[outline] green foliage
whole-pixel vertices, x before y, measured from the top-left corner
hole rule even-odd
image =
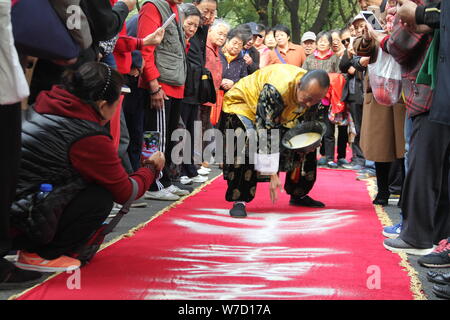
[[[218,16],[227,19],[231,24],[235,25],[251,21],[260,22],[259,15],[255,6],[256,0],[218,0],[219,5]],[[330,7],[328,11],[325,25],[323,27],[324,30],[339,29],[345,26],[348,21],[358,13],[359,8],[356,0],[330,0]],[[323,0],[299,0],[299,13],[301,30],[297,31],[302,33],[309,30],[318,17],[320,7],[321,7]],[[270,0],[268,6],[269,26],[273,26],[272,19],[272,11],[275,9],[276,22],[284,24],[290,27],[290,12],[285,6],[283,0],[277,0],[275,7],[271,6],[274,0]]]
[[[299,40],[299,35],[311,29],[314,24],[318,25],[320,30],[325,30],[340,29],[346,25],[352,17],[353,17],[359,12],[358,0],[292,0],[299,2],[299,8],[298,12],[300,29],[298,30],[292,30],[291,20],[291,12],[286,6],[284,0],[218,0],[218,17],[226,19],[232,26],[253,21],[259,23],[263,23],[270,27],[280,23],[286,25],[291,28],[292,35],[296,35]],[[323,18],[319,14],[322,5],[329,3],[327,10],[323,10]],[[133,13],[128,16],[131,17],[137,10],[135,9]],[[266,18],[266,24],[262,19]],[[138,0],[141,4],[143,0]],[[193,0],[184,0],[190,2]]]
[[[225,19],[233,26],[243,23],[254,21],[256,22],[260,20],[257,12],[255,8],[252,4],[250,0],[218,0],[218,16]]]

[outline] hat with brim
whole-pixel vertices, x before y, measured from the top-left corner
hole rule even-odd
[[[257,36],[261,38],[263,37],[260,33],[264,30],[259,30],[261,29],[257,27],[259,26],[254,22],[250,22],[245,25],[248,25],[250,27],[252,35]]]
[[[317,38],[314,32],[308,31],[309,32],[305,32],[302,37],[301,40],[302,43],[309,40],[316,41]]]
[[[352,24],[353,24],[357,21],[361,20],[365,20],[362,14],[359,14],[353,19]]]

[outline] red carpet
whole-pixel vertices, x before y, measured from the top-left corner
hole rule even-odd
[[[228,216],[229,204],[224,201],[225,181],[220,177],[201,191],[152,221],[133,236],[119,241],[100,252],[91,264],[80,270],[79,288],[74,288],[74,274],[62,274],[25,293],[19,299],[275,299],[413,299],[413,294],[410,289],[410,278],[400,265],[400,257],[387,251],[382,245],[381,226],[370,200],[365,182],[356,181],[354,171],[320,169],[317,182],[311,196],[326,203],[326,209],[295,208],[288,205],[289,198],[284,192],[275,206],[270,203],[267,183],[259,185],[256,199],[248,207],[248,219],[234,219]]]

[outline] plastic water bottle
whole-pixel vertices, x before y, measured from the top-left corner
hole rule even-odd
[[[40,186],[40,190],[36,195],[35,201],[39,201],[45,198],[53,189],[53,188],[52,184],[41,184]]]

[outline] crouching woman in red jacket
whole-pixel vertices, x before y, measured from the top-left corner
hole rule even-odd
[[[109,215],[114,202],[123,204],[141,197],[153,182],[164,166],[165,160],[163,154],[158,153],[143,161],[143,167],[131,175],[126,174],[105,124],[111,119],[117,107],[123,82],[121,75],[105,64],[90,62],[83,65],[76,71],[70,71],[65,74],[61,86],[55,86],[49,91],[41,92],[34,105],[30,119],[23,123],[22,134],[22,153],[15,201],[12,207],[11,218],[15,248],[20,250],[17,266],[25,269],[46,272],[62,271],[79,267],[80,261],[71,257],[92,235],[102,224]],[[39,193],[46,190],[41,184],[50,184],[52,192],[47,193]]]

